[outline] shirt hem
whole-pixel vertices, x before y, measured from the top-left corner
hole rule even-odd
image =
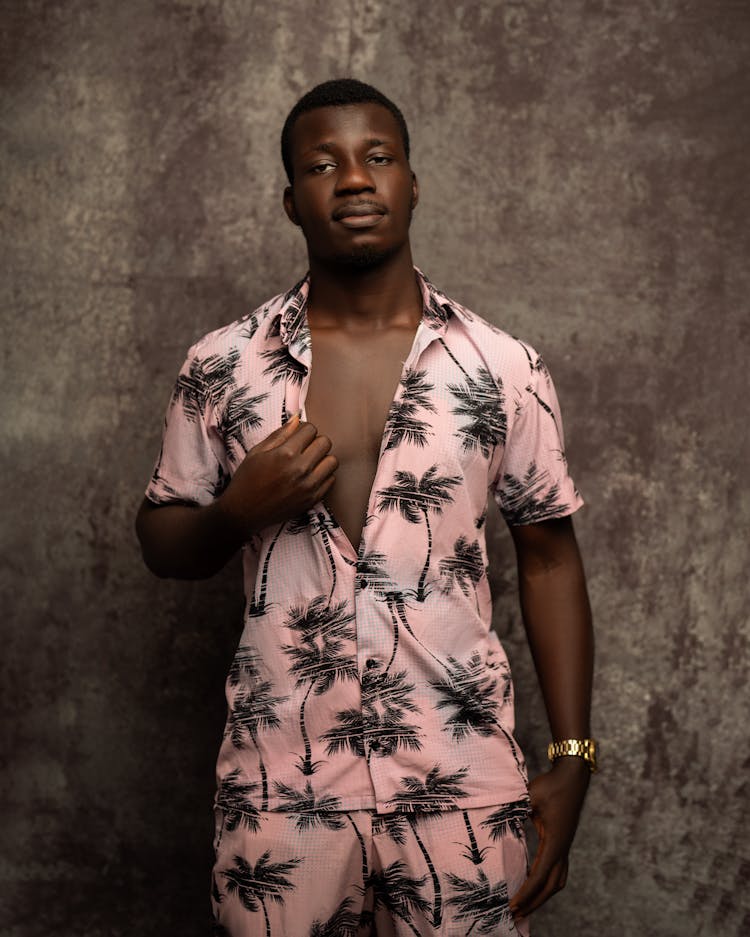
[[[444,812],[485,807],[499,807],[520,801],[527,801],[529,797],[528,788],[524,785],[515,791],[507,792],[498,799],[497,792],[478,795],[457,801],[455,806],[434,811],[416,811],[420,812]],[[397,808],[388,801],[379,803],[370,798],[362,798],[340,805],[335,810],[325,811],[332,814],[343,814],[353,811],[364,811],[379,814],[407,813],[416,812]],[[219,798],[214,798],[214,806],[226,812],[261,814],[296,813],[283,804],[267,806],[264,810],[252,802],[245,805],[222,803]]]
[[[579,496],[578,500],[568,505],[563,509],[553,510],[543,514],[535,515],[528,519],[515,520],[513,517],[507,518],[501,508],[501,512],[509,527],[522,526],[530,526],[550,520],[559,519],[571,516],[580,510],[587,503]]]

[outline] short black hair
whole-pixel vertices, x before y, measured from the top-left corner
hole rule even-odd
[[[297,101],[286,118],[281,135],[281,155],[289,182],[293,183],[293,170],[291,156],[291,132],[298,118],[303,114],[322,107],[355,105],[365,103],[375,103],[387,108],[397,121],[401,133],[405,155],[409,159],[410,149],[408,128],[402,113],[398,107],[380,91],[370,85],[352,78],[343,78],[330,80],[317,85]]]

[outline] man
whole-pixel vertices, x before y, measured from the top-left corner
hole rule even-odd
[[[409,135],[399,108],[373,88],[350,79],[318,85],[295,105],[282,132],[282,153],[289,178],[283,208],[306,238],[310,274],[291,291],[193,345],[176,384],[165,427],[162,451],[136,523],[146,562],[158,576],[209,577],[242,547],[246,596],[245,626],[227,681],[228,720],[218,761],[213,906],[218,932],[236,935],[389,934],[528,933],[528,915],[566,882],[567,859],[593,764],[589,717],[593,641],[583,572],[569,515],[582,503],[566,470],[559,410],[550,378],[538,354],[444,296],[413,266],[408,232],[419,189],[409,163]],[[489,488],[511,527],[517,554],[522,610],[555,741],[553,768],[527,785],[523,758],[513,737],[513,694],[506,657],[491,627],[484,529]],[[529,809],[540,834],[540,846],[528,875],[523,827]]]

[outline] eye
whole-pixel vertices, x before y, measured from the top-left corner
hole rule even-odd
[[[375,154],[369,158],[371,162],[373,162],[377,165],[385,165],[389,164],[394,161],[392,157],[384,154]]]
[[[331,169],[335,168],[335,164],[328,162],[316,164],[309,169],[310,173],[319,175],[324,173]]]

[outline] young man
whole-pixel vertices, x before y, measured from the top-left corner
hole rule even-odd
[[[295,105],[282,132],[282,153],[290,184],[283,195],[285,212],[306,238],[310,272],[298,285],[243,319],[208,335],[191,348],[168,409],[162,451],[136,523],[147,565],[160,576],[209,577],[242,547],[247,604],[244,629],[227,681],[228,720],[218,761],[213,906],[218,932],[236,935],[391,934],[528,933],[528,915],[566,882],[567,859],[593,764],[589,714],[593,643],[583,572],[569,515],[582,503],[566,470],[558,405],[549,375],[537,353],[444,296],[413,266],[408,233],[419,190],[409,163],[408,129],[395,105],[369,85],[346,79],[317,86]],[[489,488],[510,526],[517,552],[522,611],[557,748],[551,770],[527,784],[523,758],[513,737],[513,691],[505,653],[492,630],[484,533]],[[528,873],[523,824],[530,810],[540,834],[539,850]]]

